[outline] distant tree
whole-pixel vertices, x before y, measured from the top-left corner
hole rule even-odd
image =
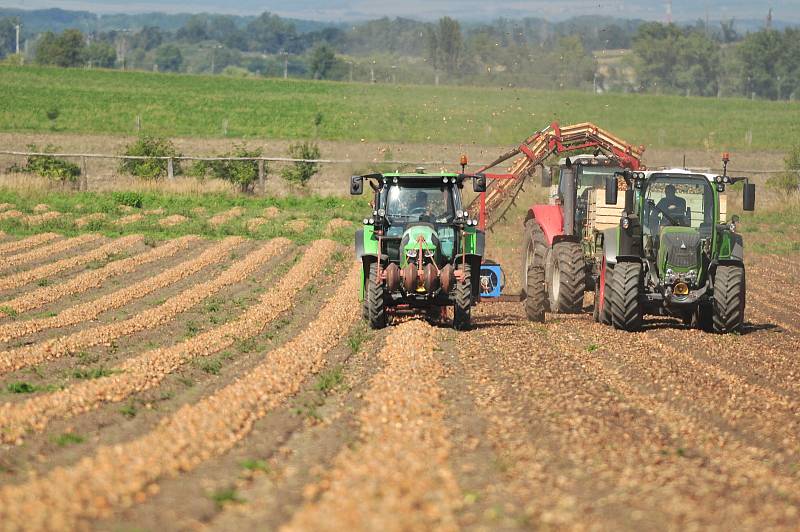
[[[429,27],[427,34],[427,58],[435,69],[442,69],[450,73],[456,73],[459,69],[463,48],[463,42],[460,24],[456,21],[448,17],[444,17],[439,20],[438,24],[433,27]]]
[[[155,61],[158,66],[159,70],[166,71],[176,72],[180,70],[183,64],[183,57],[179,48],[173,44],[164,44],[156,50]]]
[[[764,30],[747,35],[737,47],[738,57],[742,64],[742,72],[745,95],[755,92],[758,96],[773,99],[780,98],[784,99],[794,92],[800,90],[800,43],[797,42],[800,37],[800,30],[787,29],[783,33],[775,30]]]
[[[86,46],[83,34],[79,30],[71,29],[65,30],[62,34],[58,35],[51,32],[47,32],[42,35],[36,47],[36,61],[41,64],[58,66],[63,67],[75,67],[84,65],[84,59]]]
[[[165,41],[165,36],[159,27],[152,26],[145,26],[131,38],[131,44],[132,48],[139,48],[148,51],[158,48]]]
[[[0,19],[0,59],[8,55],[15,53],[16,37],[16,33],[14,20],[9,18]]]
[[[208,24],[207,23],[207,15],[198,14],[190,17],[182,28],[179,29],[176,35],[178,39],[194,43],[210,39]]]
[[[245,31],[249,42],[249,46],[251,50],[268,53],[276,53],[282,51],[293,53],[301,51],[297,41],[297,34],[294,25],[290,22],[284,20],[279,17],[268,12],[265,12],[248,24]]]
[[[719,44],[710,39],[704,32],[693,29],[682,29],[673,24],[666,25],[654,22],[641,25],[633,41],[633,50],[636,60],[636,69],[641,89],[646,91],[688,93],[692,95],[716,95],[718,87],[720,50]]]
[[[315,80],[316,79],[326,79],[329,73],[335,64],[336,60],[334,51],[330,46],[323,44],[315,47],[310,56],[310,70]]]
[[[116,49],[110,44],[103,42],[93,42],[88,45],[85,51],[85,60],[89,62],[94,66],[102,68],[110,68],[114,66],[117,60]]]
[[[724,43],[731,43],[740,39],[734,27],[735,23],[735,19],[731,18],[730,20],[724,21],[720,21],[721,33],[721,41]]]

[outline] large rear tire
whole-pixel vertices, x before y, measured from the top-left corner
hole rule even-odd
[[[550,310],[555,313],[575,314],[583,311],[583,302],[586,283],[585,263],[582,246],[576,242],[558,242],[551,248],[549,256],[547,287]]]
[[[623,262],[616,265],[610,284],[610,300],[611,320],[614,328],[630,331],[637,331],[641,328],[643,316],[643,307],[640,300],[642,269],[641,263],[631,262]]]
[[[368,319],[369,324],[372,329],[384,329],[387,325],[387,317],[385,301],[386,291],[385,283],[377,280],[378,268],[377,262],[370,265],[368,284],[366,292],[366,296]]]
[[[545,264],[547,249],[544,243],[544,238],[535,220],[529,220],[526,224],[526,246],[523,258],[524,286],[526,298],[524,304],[526,315],[530,321],[544,322],[546,307],[548,303],[545,279]]]
[[[717,267],[714,279],[713,320],[713,331],[719,333],[729,333],[739,330],[744,322],[746,295],[745,271],[742,266],[722,265]]]
[[[471,325],[472,289],[471,270],[469,265],[463,265],[464,277],[463,281],[457,281],[453,289],[454,299],[454,306],[453,329],[461,331],[468,330]]]

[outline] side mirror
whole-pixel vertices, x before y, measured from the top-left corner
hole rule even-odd
[[[541,186],[547,188],[552,187],[552,173],[550,168],[544,166],[542,167]]]
[[[481,193],[486,192],[487,186],[486,177],[483,175],[479,175],[474,177],[473,178],[473,191],[476,193]]]
[[[605,185],[605,203],[608,205],[616,205],[618,198],[618,194],[617,181],[616,177],[607,177]]]
[[[748,211],[755,211],[756,189],[755,184],[749,183],[745,183],[743,190],[743,210]]]
[[[350,195],[363,195],[363,176],[351,176],[350,181]]]

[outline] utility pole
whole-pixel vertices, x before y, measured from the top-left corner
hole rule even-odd
[[[282,50],[278,53],[284,58],[284,64],[283,77],[284,79],[288,79],[288,54],[289,53],[284,50]]]
[[[21,25],[18,21],[15,25],[16,35],[16,54],[19,55],[20,53],[20,39]]]

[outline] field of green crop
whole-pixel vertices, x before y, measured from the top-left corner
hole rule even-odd
[[[47,108],[57,107],[61,113],[54,126],[57,131],[73,133],[134,134],[137,115],[141,117],[144,131],[166,136],[221,137],[226,123],[228,137],[292,139],[315,136],[329,140],[499,144],[514,143],[555,120],[565,123],[592,121],[626,138],[652,147],[751,150],[785,150],[800,138],[800,103],[620,94],[597,95],[570,91],[548,92],[522,89],[375,85],[292,80],[248,79],[108,71],[91,71],[33,67],[0,67],[0,131],[49,132],[53,126],[46,116]],[[317,115],[322,119],[317,128],[314,124]]]

